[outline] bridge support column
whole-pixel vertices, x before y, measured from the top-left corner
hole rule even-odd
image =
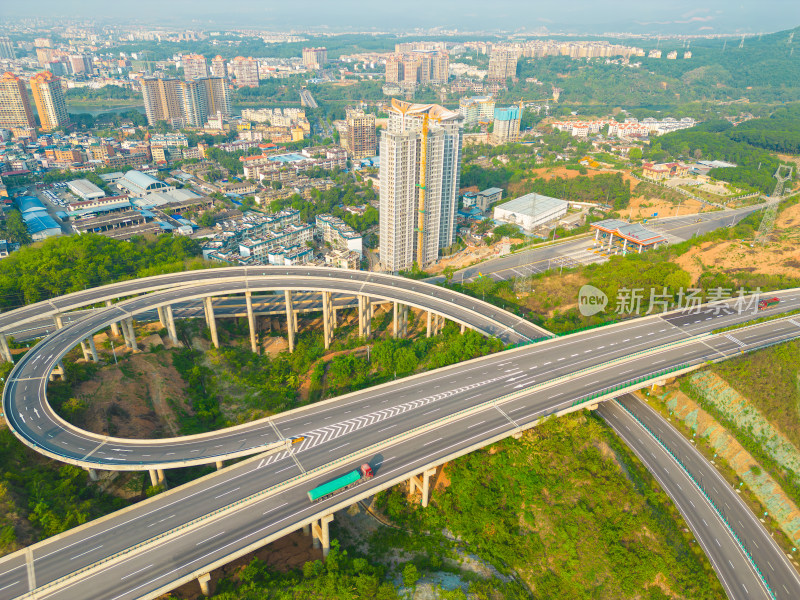
[[[135,331],[133,325],[133,319],[129,317],[123,321],[123,326],[128,332],[128,336],[129,345],[134,352],[138,352],[138,344],[136,338]]]
[[[86,470],[88,474],[91,481],[98,481],[99,478],[97,473],[95,469],[91,468],[87,468]]]
[[[393,334],[394,338],[398,338],[405,337],[407,333],[408,313],[408,306],[394,301],[393,306]]]
[[[431,311],[427,311],[426,337],[429,338],[431,337],[432,327],[432,315]]]
[[[287,323],[287,334],[290,353],[293,352],[295,343],[296,320],[293,308],[292,293],[290,290],[285,290],[285,299]]]
[[[224,462],[222,461],[216,461],[216,463],[215,465],[217,470],[220,470],[224,468]]]
[[[251,349],[253,353],[258,353],[258,348],[256,327],[255,316],[253,311],[252,298],[252,293],[248,290],[245,294],[247,308],[249,329],[250,335]]]
[[[91,355],[94,362],[99,362],[99,357],[93,335],[90,335],[87,339]]]
[[[219,341],[214,312],[212,297],[207,297],[204,299],[205,315],[210,331],[212,343],[214,344],[215,348],[219,348]]]
[[[323,557],[327,557],[330,547],[329,524],[334,518],[333,513],[328,515],[324,516],[318,521],[313,521],[311,528],[313,536],[313,544],[315,548],[322,547]]]
[[[365,338],[365,327],[366,311],[364,306],[366,297],[361,295],[357,295],[358,303],[358,334],[360,338]]]
[[[90,355],[88,345],[83,339],[80,343],[80,345],[83,355],[85,361],[88,362],[90,361]]]
[[[166,321],[166,325],[169,335],[171,342],[172,340],[173,345],[177,345],[178,341],[174,317],[172,310],[171,305],[167,305],[163,307],[164,314]]]
[[[311,535],[311,526],[309,525],[303,525],[302,530],[304,535],[307,536]]]
[[[599,404],[595,403],[596,404],[589,405],[587,408],[588,410],[593,411],[598,409]]]
[[[421,504],[423,507],[427,507],[429,498],[430,484],[430,478],[436,474],[436,469],[434,468],[424,471],[420,476],[412,475],[409,481],[410,493],[414,494],[418,489],[421,494]]]
[[[211,577],[209,573],[199,576],[197,579],[201,592],[205,596],[211,596],[212,593],[211,588]]]
[[[329,349],[333,336],[333,329],[335,326],[335,313],[332,307],[331,293],[323,291],[322,293],[322,310],[323,314],[324,336],[325,349]]]
[[[119,327],[117,323],[112,321],[111,326],[111,331],[113,336],[118,337],[119,337],[120,333]],[[106,307],[110,307],[113,305],[111,300],[106,300],[105,303]]]
[[[63,319],[62,316],[57,314],[58,315],[54,315],[54,320],[56,328],[56,329],[60,330],[64,327],[63,323]]]
[[[14,363],[13,356],[11,353],[7,338],[4,333],[0,333],[0,355],[4,360],[13,364]]]
[[[460,333],[463,335],[465,333],[466,329],[466,325],[462,324],[461,323]]]
[[[157,309],[159,323],[160,323],[162,327],[166,327],[167,324],[164,312],[164,308],[160,305]]]

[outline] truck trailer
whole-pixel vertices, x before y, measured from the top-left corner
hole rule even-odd
[[[351,488],[364,481],[371,479],[374,474],[369,464],[365,463],[357,469],[342,475],[307,492],[309,498],[311,502],[315,502],[326,499],[338,493]]]

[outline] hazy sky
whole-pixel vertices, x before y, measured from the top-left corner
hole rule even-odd
[[[103,21],[110,19],[128,19],[149,23],[182,24],[188,27],[217,27],[247,26],[281,29],[289,28],[406,30],[439,26],[467,30],[533,30],[545,27],[550,31],[583,32],[627,31],[651,33],[696,33],[770,32],[800,26],[800,0],[563,0],[559,1],[527,0],[269,0],[137,0],[117,2],[106,0],[37,0],[33,2],[18,0],[1,0],[0,17],[39,15],[93,17]]]

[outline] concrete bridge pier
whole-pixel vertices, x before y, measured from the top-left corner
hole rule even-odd
[[[371,336],[371,328],[373,312],[371,299],[367,296],[362,295],[358,295],[358,308],[359,336],[368,340]]]
[[[258,348],[256,324],[252,301],[252,292],[248,291],[245,294],[248,317],[248,322],[250,335],[251,349],[253,353],[258,353]]]
[[[87,339],[91,355],[94,362],[99,362],[99,356],[94,339],[94,335],[90,335]]]
[[[157,306],[158,320],[162,327],[166,327],[167,323],[166,322],[166,318],[164,312],[164,307],[160,306],[158,308]]]
[[[163,308],[166,324],[170,339],[173,345],[177,345],[178,341],[174,317],[172,310],[171,305],[165,305]]]
[[[212,342],[216,348],[219,348],[219,341],[213,305],[213,300],[211,296],[204,298],[205,317],[210,330],[211,338]]]
[[[90,354],[87,342],[83,339],[80,343],[80,345],[83,355],[85,361],[88,362],[92,359],[90,359]]]
[[[120,336],[120,332],[118,324],[116,322],[112,322],[111,325],[111,331],[113,336],[118,337]],[[110,307],[113,306],[112,301],[110,300],[106,300],[105,303],[106,307]]]
[[[211,576],[208,572],[198,577],[197,580],[202,594],[207,597],[212,595],[211,584]]]
[[[321,292],[322,298],[322,305],[325,349],[329,349],[333,336],[333,329],[336,325],[335,316],[335,312],[333,309],[331,297],[331,292],[326,292]]]
[[[4,360],[13,364],[14,363],[13,356],[11,353],[7,338],[4,333],[0,333],[0,356]]]
[[[393,338],[401,338],[407,336],[408,318],[408,306],[397,302],[393,302]]]
[[[460,332],[463,335],[465,333],[466,329],[466,325],[462,324],[461,323]]]
[[[165,474],[163,469],[150,469],[149,472],[152,487],[162,486],[166,489],[166,483]]]
[[[220,470],[224,468],[224,461],[216,461],[215,465],[217,470]]]
[[[138,346],[134,329],[133,324],[133,319],[130,317],[121,321],[123,333],[127,346],[131,348],[134,352],[138,352]]]
[[[86,468],[86,470],[89,476],[89,479],[94,482],[99,480],[99,478],[96,470],[92,468]]]
[[[330,547],[329,523],[333,521],[334,517],[333,514],[323,516],[319,521],[314,521],[311,526],[311,530],[313,535],[312,545],[316,548],[322,547],[323,558],[327,557]]]
[[[292,292],[289,290],[285,290],[286,317],[287,319],[287,334],[290,353],[293,352],[295,343],[296,319],[294,312],[292,298]]]
[[[55,368],[51,372],[49,376],[49,381],[55,381],[55,375],[61,376],[60,377],[63,382],[66,380],[66,372],[65,367],[62,360],[59,360]]]
[[[413,475],[410,477],[409,482],[410,493],[414,494],[418,489],[421,494],[421,504],[423,507],[427,507],[429,498],[430,484],[430,478],[436,474],[436,468],[425,470],[420,476]]]

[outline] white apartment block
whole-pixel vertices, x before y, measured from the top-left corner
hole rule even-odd
[[[250,257],[260,262],[265,263],[269,262],[269,252],[277,248],[306,247],[306,242],[313,240],[313,225],[302,223],[304,224],[289,224],[282,229],[266,231],[260,235],[246,238],[239,245],[239,254],[243,257]]]
[[[414,104],[393,99],[389,114],[388,129],[382,133],[380,144],[380,258],[385,270],[392,272],[410,269],[415,261],[422,268],[438,260],[439,250],[452,244],[455,238],[457,198],[460,174],[463,116],[438,105]],[[424,141],[426,153],[425,170],[422,169],[423,127],[426,120],[428,133]]]

